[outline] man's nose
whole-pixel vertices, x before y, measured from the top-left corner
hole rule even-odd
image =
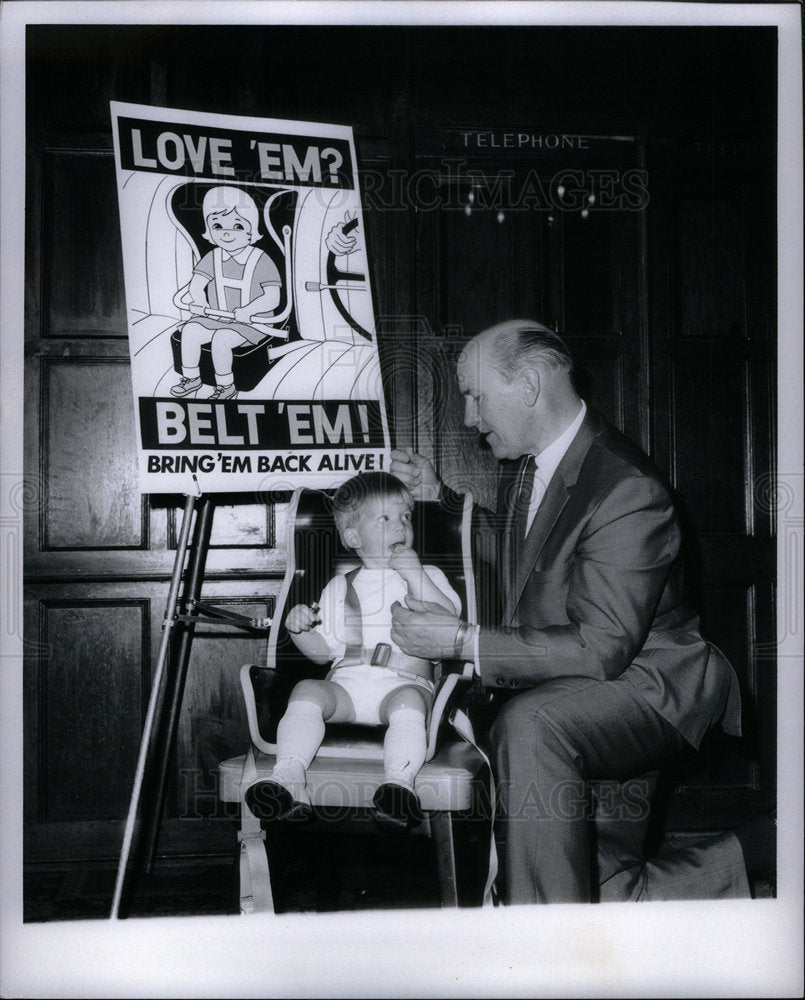
[[[478,421],[478,415],[476,403],[471,397],[467,397],[465,403],[464,422],[466,427],[472,427],[476,425]]]

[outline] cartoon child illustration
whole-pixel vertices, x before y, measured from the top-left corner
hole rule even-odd
[[[276,310],[280,298],[281,278],[277,267],[266,253],[253,245],[261,236],[257,205],[249,194],[233,185],[209,189],[204,198],[202,208],[206,226],[204,236],[214,247],[196,264],[190,282],[175,300],[197,317],[184,325],[181,336],[182,378],[170,391],[173,396],[182,397],[193,393],[202,385],[199,365],[202,345],[210,343],[217,386],[211,398],[222,400],[236,398],[232,369],[232,350],[243,343],[257,344],[266,337],[266,330],[260,330],[254,323],[256,316]]]

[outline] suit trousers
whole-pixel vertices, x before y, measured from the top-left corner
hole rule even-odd
[[[601,681],[580,677],[567,677],[547,682],[513,697],[502,708],[491,730],[498,791],[498,847],[501,864],[503,901],[507,903],[570,902],[677,899],[748,898],[750,894],[741,847],[732,833],[704,837],[676,851],[663,851],[647,862],[644,847],[657,768],[687,745],[683,737],[642,699],[628,679]]]

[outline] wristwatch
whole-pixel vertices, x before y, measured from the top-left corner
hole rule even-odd
[[[453,659],[463,659],[463,647],[470,627],[468,622],[463,620],[459,620],[454,644]]]

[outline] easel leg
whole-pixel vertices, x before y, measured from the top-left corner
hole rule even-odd
[[[437,854],[437,862],[441,891],[441,903],[443,907],[458,907],[458,891],[453,824],[453,819],[449,812],[431,811],[429,815],[432,836]]]
[[[118,919],[119,910],[141,793],[147,757],[150,745],[173,625],[185,556],[187,549],[196,496],[187,496],[169,591],[163,628],[163,633],[140,748],[131,800],[124,832],[123,844],[118,868],[110,919]]]
[[[145,871],[150,873],[154,864],[162,815],[169,763],[179,719],[195,627],[192,622],[183,622],[175,666],[168,677],[165,701],[167,718],[160,726],[157,734],[158,742],[153,766],[156,771],[156,779],[146,814],[151,813],[147,831]],[[206,497],[201,500],[197,517],[184,597],[182,603],[184,614],[188,613],[200,596],[213,519],[214,505],[210,498]]]

